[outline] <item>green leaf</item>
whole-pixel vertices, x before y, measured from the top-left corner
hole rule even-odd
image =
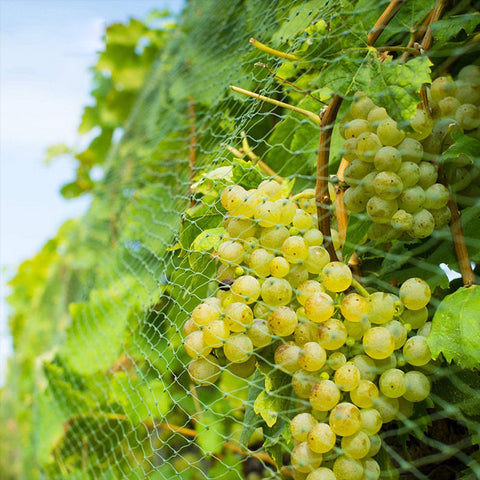
[[[259,394],[254,403],[254,410],[256,414],[260,414],[267,425],[271,427],[276,423],[279,413],[280,413],[277,408],[278,402],[273,394],[269,393],[264,390]]]
[[[461,156],[465,156],[478,167],[480,167],[480,141],[477,139],[459,132],[453,132],[451,135],[455,142],[445,151],[440,155],[439,161],[443,162],[447,162],[450,160],[459,158]]]
[[[59,156],[66,155],[72,153],[71,149],[65,144],[61,143],[59,144],[53,145],[47,148],[44,160],[45,163],[48,164],[55,158]]]
[[[252,164],[252,162],[239,159],[236,160],[232,171],[232,175],[231,179],[234,184],[238,184],[242,186],[247,189],[257,188],[258,186],[264,179],[263,175],[260,171],[258,166]]]
[[[264,377],[259,370],[256,370],[249,384],[249,391],[243,422],[240,443],[248,448],[248,444],[253,433],[262,423],[254,409],[254,404],[255,400],[263,390],[265,386],[265,382]]]
[[[432,23],[431,27],[436,47],[454,38],[463,30],[468,35],[472,34],[476,27],[476,26],[480,24],[480,13],[476,12],[462,15],[448,16],[448,18],[442,19]]]
[[[462,287],[454,293],[445,297],[439,306],[432,321],[432,330],[428,342],[433,358],[437,358],[441,352],[448,362],[454,362],[463,368],[480,369],[480,324],[479,320],[480,304],[480,287],[475,285],[468,288]]]
[[[350,214],[347,227],[346,238],[342,251],[345,263],[348,263],[348,261],[361,241],[365,236],[370,226],[370,222],[363,216],[356,215],[354,214]]]

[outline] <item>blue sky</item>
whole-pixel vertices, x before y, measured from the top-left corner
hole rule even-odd
[[[4,300],[7,293],[6,282],[14,274],[16,266],[24,260],[34,255],[66,219],[83,214],[89,206],[89,198],[65,201],[59,194],[60,186],[74,178],[74,163],[64,159],[57,159],[47,166],[42,162],[47,146],[57,143],[75,144],[78,140],[76,132],[84,106],[90,102],[91,75],[88,69],[96,61],[96,52],[102,47],[101,38],[106,24],[124,21],[131,16],[141,18],[154,8],[162,10],[167,7],[173,13],[179,12],[183,0],[0,0],[0,268],[0,386],[4,380],[6,358],[12,352],[7,327],[8,308]]]

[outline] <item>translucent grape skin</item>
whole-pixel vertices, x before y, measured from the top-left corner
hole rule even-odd
[[[432,359],[430,350],[428,346],[427,340],[424,336],[416,335],[408,339],[403,347],[403,354],[406,361],[410,364],[414,366],[421,366],[425,365]]]
[[[341,262],[329,262],[323,269],[321,275],[321,280],[326,289],[332,292],[341,292],[349,288],[352,282],[353,277],[350,268],[345,264]]]
[[[365,349],[365,353],[372,358],[381,360],[390,356],[394,352],[395,342],[393,336],[387,328],[381,327],[374,327],[367,331],[364,336],[362,342]]]
[[[332,409],[339,402],[340,398],[340,391],[335,383],[330,380],[322,380],[314,385],[311,390],[310,395],[310,402],[313,408],[320,411],[328,411]]]
[[[309,342],[303,345],[301,355],[299,359],[299,363],[302,368],[307,371],[317,371],[321,369],[326,363],[327,355],[325,349],[315,342]]]
[[[343,402],[336,405],[332,410],[330,414],[329,421],[330,426],[335,434],[341,436],[347,436],[355,434],[361,427],[361,419],[360,410],[354,405],[348,402]]]
[[[362,480],[364,472],[363,464],[358,460],[350,458],[345,455],[340,455],[335,461],[333,467],[333,471],[335,475],[336,480]]]
[[[293,438],[299,442],[303,442],[307,440],[307,435],[318,422],[312,414],[308,413],[302,413],[295,416],[290,423],[290,430],[292,434]],[[321,451],[317,453],[322,453]]]
[[[319,423],[317,422],[310,430],[307,435],[307,442],[311,450],[317,453],[326,453],[333,449],[335,445],[336,441],[336,436],[329,425],[325,423]]]
[[[293,467],[299,472],[303,473],[307,473],[311,472],[317,468],[321,465],[323,459],[322,454],[313,452],[308,446],[307,442],[301,442],[294,447],[291,454],[291,462]]]
[[[206,356],[208,357],[203,358],[199,358],[191,361],[188,367],[188,371],[191,378],[195,383],[200,384],[211,384],[215,383],[218,378],[220,374],[220,367],[217,359],[211,355]]]
[[[410,310],[419,310],[424,308],[430,302],[431,296],[431,290],[428,284],[423,279],[414,277],[405,281],[400,288],[399,294],[401,302]]]
[[[354,434],[350,436],[343,437],[341,441],[341,447],[343,451],[348,457],[356,459],[361,459],[367,456],[371,446],[369,437],[364,431],[359,431]]]
[[[279,336],[284,337],[292,334],[294,331],[298,323],[298,318],[294,310],[288,307],[284,306],[280,306],[271,313],[268,318],[268,324],[271,331],[275,334]]]

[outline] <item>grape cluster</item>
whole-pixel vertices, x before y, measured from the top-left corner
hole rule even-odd
[[[266,180],[255,189],[247,191],[238,185],[228,187],[221,193],[221,202],[227,211],[224,222],[226,233],[215,254],[220,264],[217,275],[220,286],[215,297],[208,298],[196,308],[185,326],[185,348],[192,360],[188,368],[192,380],[201,384],[216,382],[224,362],[236,374],[247,377],[256,370],[256,354],[261,358],[263,347],[273,345],[275,367],[290,375],[299,413],[292,418],[290,428],[295,444],[290,458],[296,477],[311,480],[359,480],[380,478],[379,466],[373,458],[382,445],[379,432],[383,424],[410,416],[415,402],[425,400],[430,393],[429,364],[431,356],[426,340],[430,325],[427,308],[431,295],[429,284],[418,278],[411,278],[401,285],[398,295],[377,291],[369,293],[357,285],[348,266],[341,262],[333,261],[324,247],[322,234],[316,227],[315,203],[312,192],[306,191],[292,198],[285,198],[281,183]]]
[[[479,137],[480,112],[478,106],[480,102],[480,66],[467,66],[460,71],[457,82],[450,77],[441,77],[432,82],[431,97],[432,116],[420,107],[415,114],[405,125],[398,125],[389,115],[385,108],[377,106],[369,97],[360,92],[355,97],[348,113],[342,121],[340,131],[345,140],[342,149],[345,159],[350,162],[344,173],[345,181],[349,187],[345,192],[343,200],[347,210],[358,213],[365,212],[373,223],[368,233],[369,238],[376,240],[386,240],[400,237],[407,238],[426,238],[436,229],[441,228],[449,223],[451,216],[447,203],[449,199],[449,190],[443,184],[438,182],[438,168],[432,160],[453,143],[451,133],[469,131],[474,136]],[[452,191],[458,191],[469,185],[479,174],[468,167],[469,158],[457,158],[447,172]]]

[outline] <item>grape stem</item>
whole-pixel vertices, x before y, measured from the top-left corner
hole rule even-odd
[[[343,202],[343,196],[345,191],[344,178],[344,172],[349,163],[349,162],[342,157],[336,176],[339,181],[335,187],[335,210],[339,235],[341,242],[342,247],[345,242],[346,238],[346,234],[348,222],[348,214]]]
[[[318,125],[322,122],[320,116],[308,110],[303,109],[289,104],[284,102],[279,101],[272,98],[261,95],[242,88],[231,85],[230,88],[234,91],[253,98],[261,100],[265,102],[291,110],[301,114],[307,117],[311,120]]]
[[[190,206],[193,206],[195,202],[194,199],[192,189],[193,180],[195,175],[195,169],[197,146],[197,137],[195,125],[196,116],[195,113],[195,108],[193,98],[190,97],[188,101],[188,108],[190,127],[189,150],[189,187],[191,198],[191,202]]]
[[[246,155],[266,173],[275,179],[277,182],[281,183],[285,180],[283,178],[276,174],[276,172],[272,169],[257,156],[252,150],[248,142],[247,136],[245,131],[241,131],[242,143],[242,148]]]
[[[352,285],[357,291],[360,294],[364,297],[367,298],[371,297],[370,296],[369,292],[361,285],[359,281],[358,282],[355,278],[353,279],[352,280]]]
[[[388,24],[394,17],[400,9],[404,2],[404,0],[392,0],[370,31],[367,36],[367,46],[373,46],[380,35]]]
[[[253,38],[250,38],[249,41],[254,47],[267,53],[275,56],[278,57],[293,61],[298,61],[299,59],[296,55],[285,53],[281,51],[272,48],[264,44]]]
[[[433,36],[431,28],[431,24],[439,19],[443,13],[445,9],[447,4],[447,0],[437,0],[435,7],[432,14],[429,19],[425,34],[422,41],[421,46],[424,51],[429,50],[432,45],[433,41]]]
[[[325,247],[330,255],[331,261],[338,261],[331,237],[331,230],[330,226],[331,214],[329,207],[331,205],[331,201],[328,190],[328,169],[331,138],[333,128],[337,114],[343,99],[338,94],[334,94],[322,116],[320,125],[319,148],[317,159],[317,173],[315,197],[317,207],[318,227],[326,239],[326,243]]]

